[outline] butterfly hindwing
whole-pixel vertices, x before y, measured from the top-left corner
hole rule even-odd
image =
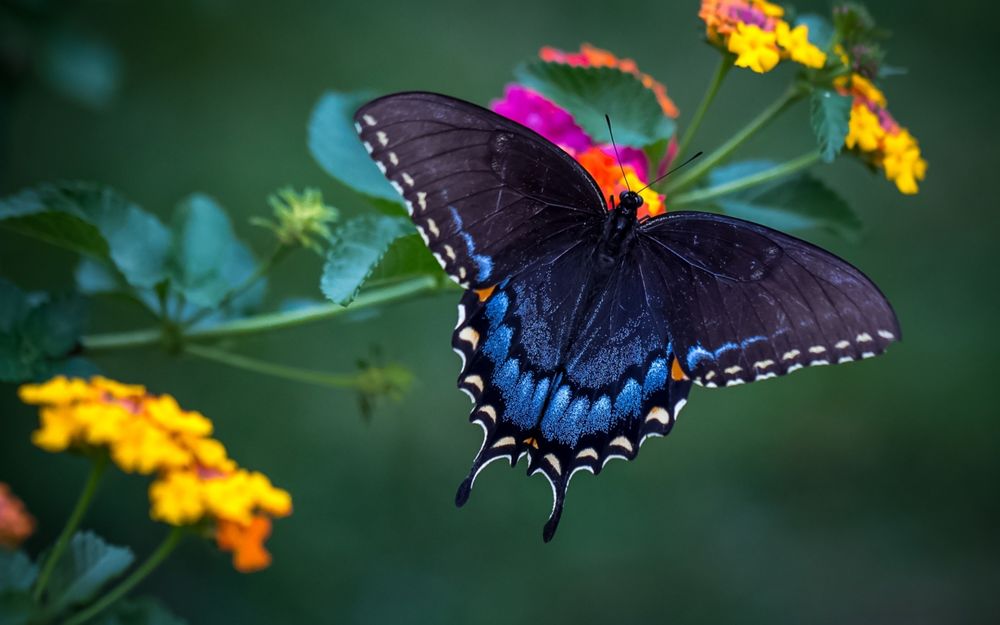
[[[543,473],[553,487],[553,510],[543,536],[548,540],[556,529],[571,476],[582,469],[597,474],[611,458],[634,459],[644,438],[669,432],[690,388],[690,380],[669,375],[673,356],[665,326],[650,323],[653,313],[644,309],[635,275],[626,267],[610,275],[604,285],[590,282],[589,260],[594,241],[583,240],[563,253],[546,255],[536,266],[488,290],[464,295],[452,344],[464,360],[458,385],[472,396],[475,405],[469,418],[484,428],[484,442],[455,500],[463,505],[479,472],[492,461],[503,458],[514,464],[522,455],[529,455],[528,473]]]
[[[898,321],[886,298],[862,272],[836,256],[802,240],[751,222],[707,213],[676,212],[642,223],[638,261],[646,269],[647,289],[667,294],[664,318],[669,325],[683,369],[698,383],[710,387],[745,383],[789,373],[803,367],[847,362],[877,355],[900,336]]]
[[[450,277],[465,287],[484,288],[520,271],[536,258],[537,249],[551,247],[553,238],[604,218],[605,203],[595,182],[572,157],[528,129],[472,104],[437,94],[413,92],[382,97],[362,106],[355,115],[356,129],[373,159],[403,198],[422,237]]]

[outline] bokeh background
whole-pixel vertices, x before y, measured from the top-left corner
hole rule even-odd
[[[453,387],[458,363],[449,346],[456,297],[448,294],[388,307],[365,319],[341,320],[260,336],[234,346],[245,353],[289,364],[343,372],[375,348],[416,370],[419,382],[400,404],[382,404],[368,423],[360,417],[354,395],[304,386],[149,350],[100,355],[98,364],[113,377],[147,384],[210,416],[235,459],[266,472],[295,496],[295,515],[275,523],[272,568],[250,576],[235,573],[225,555],[192,540],[143,586],[193,623],[515,623],[520,622],[995,623],[1000,616],[1000,421],[990,380],[997,370],[997,206],[992,183],[998,160],[994,53],[997,5],[970,0],[872,3],[875,17],[894,32],[888,61],[911,71],[886,83],[891,110],[920,140],[931,169],[918,197],[907,198],[848,158],[818,172],[862,214],[868,231],[858,246],[820,234],[809,237],[859,265],[880,284],[899,312],[905,340],[880,359],[727,390],[697,390],[672,436],[650,442],[636,462],[612,464],[599,478],[577,476],[557,539],[543,546],[539,532],[551,505],[548,484],[495,464],[480,477],[468,507],[455,510],[453,495],[480,441],[480,429],[467,423],[468,400]],[[308,156],[304,131],[311,108],[324,89],[436,90],[483,103],[499,95],[514,66],[547,44],[573,49],[586,40],[633,59],[665,84],[684,114],[693,112],[718,58],[702,41],[697,2],[582,3],[578,1],[270,2],[223,0],[23,2],[5,5],[46,5],[49,22],[100,37],[117,52],[120,85],[83,106],[34,78],[4,85],[0,139],[0,192],[67,177],[109,183],[165,219],[178,199],[195,190],[210,193],[233,213],[239,233],[263,253],[269,234],[247,225],[248,217],[266,212],[265,196],[282,185],[319,187],[334,204],[346,195]],[[84,479],[84,460],[42,453],[28,443],[36,413],[16,402],[14,386],[0,386],[0,479],[11,483],[41,522],[29,547],[37,551],[57,534]],[[86,526],[145,555],[166,531],[149,520],[143,478],[115,475],[105,483]],[[773,99],[788,78],[786,67],[764,77],[733,71],[700,133],[698,148],[711,149]],[[74,256],[0,230],[0,273],[28,289],[70,287]],[[811,144],[806,107],[798,107],[742,151],[741,155],[795,156]],[[303,252],[279,268],[271,281],[270,304],[292,296],[318,297],[319,259]],[[146,325],[139,313],[115,302],[96,302],[92,329],[108,331]],[[826,3],[799,2],[799,9],[826,10]]]

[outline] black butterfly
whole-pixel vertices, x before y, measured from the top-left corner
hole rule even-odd
[[[490,462],[504,457],[513,465],[527,453],[529,475],[540,471],[551,483],[555,502],[542,536],[548,542],[556,530],[570,478],[581,469],[597,474],[611,458],[633,459],[645,438],[669,433],[693,383],[708,387],[728,386],[784,375],[802,367],[838,363],[875,356],[900,337],[897,319],[880,290],[856,268],[812,244],[753,223],[709,213],[675,212],[639,221],[636,217],[642,198],[625,191],[610,211],[596,182],[571,156],[531,130],[476,105],[442,95],[416,92],[385,96],[362,106],[355,115],[356,127],[367,151],[403,198],[421,236],[449,276],[465,288],[452,345],[464,361],[458,384],[476,404],[469,418],[484,428],[484,442],[456,496],[458,506],[465,504],[477,474]]]

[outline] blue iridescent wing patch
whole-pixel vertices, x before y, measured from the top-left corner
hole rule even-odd
[[[459,307],[459,323],[453,335],[453,347],[464,360],[458,386],[469,394],[475,404],[470,419],[484,428],[484,442],[455,500],[463,506],[481,469],[501,457],[514,465],[523,455],[529,455],[528,474],[542,473],[553,487],[553,509],[542,536],[548,541],[556,530],[571,477],[581,469],[596,474],[613,458],[633,459],[646,438],[668,434],[687,397],[691,382],[672,366],[673,354],[666,326],[653,320],[659,315],[644,308],[635,268],[623,267],[611,275],[607,284],[595,289],[586,278],[593,243],[585,240],[568,250],[542,259],[537,266],[504,281],[489,291],[466,293]]]
[[[552,486],[554,504],[542,538],[550,541],[559,523],[570,478],[581,469],[597,474],[611,458],[634,459],[644,439],[670,432],[694,382],[707,387],[735,385],[785,374],[806,366],[839,363],[877,355],[900,336],[897,318],[878,288],[856,268],[811,244],[749,222],[705,213],[677,212],[640,222],[627,218],[625,200],[610,212],[594,180],[573,158],[535,133],[476,105],[437,94],[406,93],[382,97],[362,107],[355,116],[357,131],[373,159],[403,197],[415,225],[447,274],[468,290],[462,297],[452,345],[464,362],[457,384],[474,400],[470,420],[484,428],[484,441],[456,495],[457,505],[466,503],[478,473],[494,460],[507,459],[512,466],[528,455],[528,474],[542,473]]]

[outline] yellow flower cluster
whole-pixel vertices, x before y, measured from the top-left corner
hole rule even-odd
[[[887,100],[882,91],[869,80],[856,72],[849,76],[838,78],[835,84],[841,93],[853,97],[849,128],[845,141],[846,147],[877,167],[882,169],[887,179],[895,183],[900,193],[913,194],[919,191],[918,182],[926,177],[927,163],[923,158],[917,141],[906,128],[899,125],[887,110]]]
[[[270,564],[270,556],[261,544],[270,532],[270,518],[286,516],[291,513],[291,498],[287,492],[274,487],[265,475],[240,468],[227,454],[223,445],[212,437],[212,422],[198,412],[183,410],[172,396],[151,396],[143,386],[124,384],[98,376],[86,380],[59,376],[43,384],[21,386],[20,397],[25,403],[41,405],[40,428],[33,433],[34,444],[48,451],[59,452],[68,449],[106,449],[112,461],[125,472],[157,475],[149,490],[152,518],[174,525],[188,525],[207,520],[214,522],[220,548],[234,551],[234,562],[240,571],[256,570]]]
[[[804,24],[793,27],[783,19],[784,9],[779,5],[763,0],[703,0],[699,15],[706,25],[706,35],[710,42],[737,55],[735,65],[760,73],[770,71],[783,59],[788,59],[810,68],[823,68],[827,59],[827,54],[811,43],[808,38],[808,27]]]

